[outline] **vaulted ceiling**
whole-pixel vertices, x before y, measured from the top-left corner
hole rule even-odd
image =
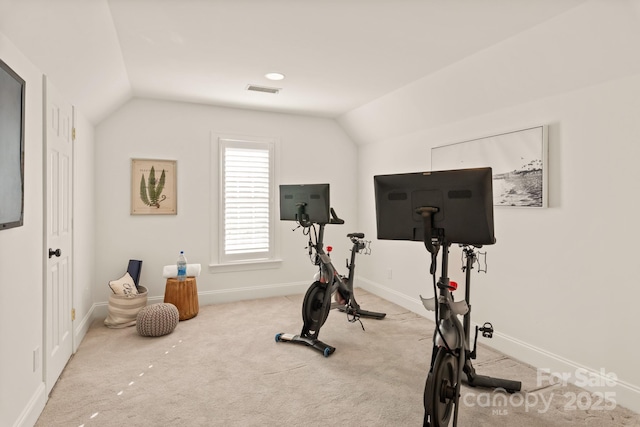
[[[338,117],[562,14],[587,0],[0,0],[0,31],[26,55],[91,122],[97,124],[133,96],[328,117]],[[278,94],[247,90],[249,84],[281,89]],[[285,80],[271,82],[263,75],[273,71],[284,73]]]

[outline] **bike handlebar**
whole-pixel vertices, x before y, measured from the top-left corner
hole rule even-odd
[[[309,217],[305,211],[305,203],[300,203],[297,205],[298,209],[296,219],[300,226],[306,227],[310,227],[317,222],[309,221]],[[346,222],[337,216],[334,209],[331,206],[330,211],[330,217],[328,224],[343,224]],[[322,226],[328,223],[316,223]]]
[[[331,215],[330,224],[344,224],[345,222],[344,220],[339,218],[335,212],[335,211],[331,206],[330,211]]]

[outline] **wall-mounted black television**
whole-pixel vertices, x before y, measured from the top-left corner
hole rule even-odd
[[[0,59],[0,230],[22,226],[24,215],[24,139],[25,81],[4,62]]]
[[[330,222],[330,188],[329,184],[300,184],[296,185],[279,185],[280,197],[280,220],[296,221],[304,225],[308,223],[326,224]],[[301,206],[304,217],[300,219]]]
[[[377,223],[377,239],[419,241],[424,241],[424,217],[416,211],[422,207],[432,207],[438,210],[432,214],[432,237],[444,236],[444,242],[450,244],[454,243],[476,245],[495,244],[493,212],[492,177],[491,168],[477,168],[455,170],[422,172],[374,176],[374,182]]]

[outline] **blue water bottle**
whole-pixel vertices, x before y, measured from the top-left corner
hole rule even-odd
[[[184,255],[184,251],[180,251],[180,253],[177,260],[177,275],[178,281],[184,281],[186,277],[187,263],[186,257]]]

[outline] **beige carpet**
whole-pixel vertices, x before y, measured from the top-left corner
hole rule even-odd
[[[431,349],[432,322],[357,288],[356,295],[363,309],[386,312],[385,320],[362,319],[365,332],[359,323],[348,323],[345,314],[334,310],[321,330],[319,338],[338,349],[328,359],[318,352],[302,345],[275,342],[276,332],[299,333],[302,325],[301,314],[302,295],[202,306],[197,317],[181,322],[172,334],[156,338],[145,338],[138,335],[135,328],[109,329],[99,319],[94,322],[78,350],[63,372],[36,426],[324,426],[421,426],[423,417],[423,391]],[[523,381],[523,392],[506,396],[506,405],[500,406],[493,390],[463,387],[458,426],[640,426],[640,416],[619,406],[612,409],[572,410],[565,396],[581,391],[573,387],[536,387],[536,370],[482,346],[474,363],[477,373]]]

